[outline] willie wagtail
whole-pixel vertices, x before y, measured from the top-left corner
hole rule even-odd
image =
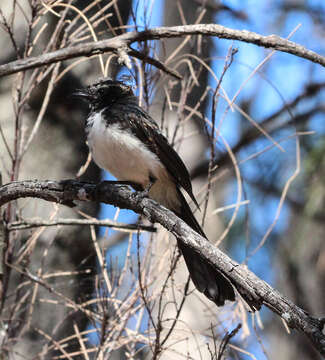
[[[135,190],[147,190],[149,197],[171,210],[199,234],[207,238],[193,214],[181,191],[181,187],[186,191],[197,206],[197,202],[193,194],[190,177],[186,167],[181,159],[161,132],[156,123],[138,104],[138,99],[134,96],[131,86],[127,85],[122,82],[105,78],[74,94],[88,101],[90,111],[86,123],[86,129],[88,144],[93,158],[97,165],[108,171],[119,180],[134,183]],[[198,290],[219,306],[224,305],[225,300],[235,301],[234,289],[229,280],[195,252],[178,239],[178,246],[184,258],[192,280]]]

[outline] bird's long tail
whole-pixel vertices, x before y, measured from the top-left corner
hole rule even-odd
[[[235,296],[234,290],[229,280],[227,280],[223,274],[218,271],[196,252],[185,244],[178,238],[178,246],[183,255],[192,280],[197,289],[204,294],[217,305],[220,306],[224,305],[225,300],[235,301]],[[177,211],[177,215],[188,225],[195,231],[204,237],[207,238],[192,212],[188,204],[180,190],[178,189],[179,198],[181,202],[181,209],[179,214]]]

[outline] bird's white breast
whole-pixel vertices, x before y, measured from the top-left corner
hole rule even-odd
[[[119,124],[114,124],[106,126],[104,122],[101,118],[101,113],[96,113],[90,120],[93,124],[88,133],[88,142],[94,161],[101,167],[107,170],[119,180],[123,180],[134,181],[140,184],[145,184],[148,180],[150,171],[156,172],[159,165],[159,161],[155,154],[148,150],[142,142],[136,137],[126,130],[121,130]]]
[[[88,130],[88,144],[94,160],[100,167],[108,171],[119,180],[131,181],[140,184],[145,188],[149,183],[149,176],[153,176],[156,180],[149,193],[150,197],[167,207],[172,208],[178,207],[178,198],[175,184],[169,175],[166,169],[157,156],[152,152],[135,136],[130,131],[124,130],[117,123],[106,126],[102,118],[101,113],[93,114],[88,120],[88,123],[93,125]]]

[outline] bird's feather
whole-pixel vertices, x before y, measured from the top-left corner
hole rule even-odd
[[[200,207],[194,196],[190,176],[187,169],[182,160],[175,150],[171,146],[163,134],[161,133],[157,124],[149,115],[135,104],[131,103],[119,103],[103,111],[103,116],[106,116],[111,125],[114,121],[118,121],[120,125],[132,133],[138,138],[154,153],[155,153],[167,170],[177,185],[181,186],[188,194],[198,208]],[[122,110],[124,115],[124,120],[121,125],[121,114]]]

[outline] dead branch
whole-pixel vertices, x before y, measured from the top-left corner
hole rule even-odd
[[[236,30],[215,24],[198,24],[169,27],[159,27],[139,32],[135,31],[126,33],[107,40],[85,43],[75,46],[71,46],[55,51],[47,53],[34,57],[30,57],[14,61],[0,66],[0,76],[8,75],[25,70],[51,64],[57,62],[82,56],[91,56],[100,54],[106,52],[112,52],[116,53],[123,48],[127,52],[134,42],[167,38],[173,38],[182,37],[186,35],[198,35],[215,36],[221,39],[237,40],[257,45],[262,47],[275,49],[275,50],[292,54],[319,64],[325,67],[325,57],[322,56],[294,42],[287,40],[275,35],[263,36],[256,33],[245,30]],[[142,54],[139,58],[139,54],[132,49],[132,56],[145,60]]]
[[[117,230],[129,232],[136,232],[143,231],[152,232],[156,232],[156,227],[139,224],[128,224],[110,220],[101,220],[93,219],[89,220],[85,219],[58,219],[54,221],[47,221],[40,219],[32,219],[30,220],[25,220],[8,223],[7,227],[9,231],[16,230],[21,230],[44,226],[46,227],[62,225],[79,225],[87,226],[91,225],[108,227]]]
[[[74,205],[73,201],[97,201],[132,210],[147,217],[150,221],[159,223],[197,252],[198,256],[205,258],[228,278],[240,293],[250,298],[256,309],[264,305],[280,316],[291,328],[296,329],[308,337],[320,354],[325,355],[325,336],[322,332],[325,323],[325,319],[311,316],[258,277],[244,266],[237,263],[190,228],[173,213],[150,199],[137,196],[126,186],[103,182],[98,185],[71,180],[67,180],[59,182],[53,181],[18,181],[7,184],[0,187],[0,206],[17,199],[27,197],[33,197],[70,206]]]

